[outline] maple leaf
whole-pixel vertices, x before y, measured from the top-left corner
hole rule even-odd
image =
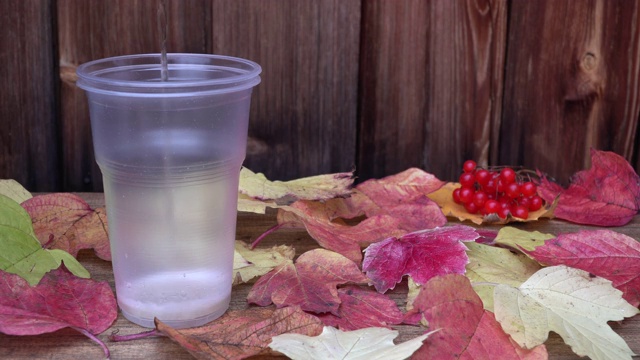
[[[38,195],[21,204],[28,212],[31,217],[36,235],[41,244],[47,248],[64,250],[75,257],[80,249],[94,249],[97,256],[104,260],[110,261],[111,259],[106,212],[104,208],[92,209],[83,199],[76,195],[68,193],[53,193],[55,194]]]
[[[373,327],[348,332],[344,332],[331,327],[324,327],[321,335],[312,337],[295,334],[287,334],[275,336],[269,346],[273,349],[284,354],[294,360],[400,360],[408,358],[421,346],[423,341],[432,333],[425,334],[398,345],[394,344],[393,340],[398,336],[398,331]]]
[[[108,283],[79,278],[70,273],[63,263],[59,268],[48,272],[35,287],[31,287],[27,281],[16,275],[0,271],[0,332],[11,335],[34,335],[52,332],[63,328],[70,327],[82,333],[100,344],[108,358],[108,351],[102,342],[92,335],[101,333],[110,327],[117,317],[117,304],[113,293]]]
[[[466,267],[466,275],[472,282],[473,288],[482,300],[485,309],[493,312],[493,292],[495,283],[504,284],[516,287],[520,285],[542,267],[537,262],[520,253],[514,253],[507,249],[480,244],[472,242],[465,243],[469,250],[467,254],[469,258],[469,262]]]
[[[560,265],[541,269],[518,288],[499,284],[494,290],[494,305],[496,317],[504,329],[517,343],[526,348],[531,348],[545,342],[550,331],[557,332],[576,354],[597,359],[631,359],[633,353],[623,339],[610,328],[607,322],[637,315],[638,310],[622,299],[620,291],[612,287],[610,281],[591,275],[585,271]]]
[[[543,246],[546,240],[554,238],[554,235],[542,233],[538,231],[527,231],[508,226],[507,226],[500,229],[495,239],[494,244],[503,245],[515,250],[533,250],[539,246]]]
[[[442,211],[446,216],[456,218],[461,221],[468,220],[478,225],[485,224],[504,224],[514,222],[524,222],[535,221],[541,218],[551,217],[552,213],[549,206],[544,206],[538,210],[529,212],[529,216],[525,219],[514,217],[510,215],[503,219],[497,216],[497,214],[483,215],[479,213],[471,214],[465,209],[463,205],[455,203],[453,200],[452,194],[455,189],[461,187],[460,183],[449,182],[437,191],[429,194],[429,198],[435,202],[441,207]]]
[[[273,303],[279,308],[287,306],[298,305],[305,311],[320,313],[329,312],[338,316],[338,308],[341,301],[338,295],[337,286],[341,284],[352,283],[366,283],[367,279],[355,263],[340,254],[323,249],[316,249],[304,253],[297,260],[295,264],[291,261],[277,267],[262,277],[255,283],[247,297],[248,302],[263,306]]]
[[[338,197],[348,196],[351,192],[351,187],[354,180],[352,172],[329,174],[307,177],[284,182],[280,181],[270,181],[261,173],[255,173],[248,169],[243,167],[240,172],[239,187],[239,197],[238,210],[259,213],[265,213],[266,207],[276,207],[290,204],[297,200],[326,200]]]
[[[361,288],[357,286],[348,286],[337,290],[341,302],[338,311],[338,316],[329,313],[318,315],[324,324],[345,330],[355,330],[370,327],[387,327],[394,324],[400,324],[403,318],[403,314],[398,308],[395,302],[387,296],[371,290]]]
[[[43,249],[35,236],[32,223],[28,213],[15,201],[5,196],[0,194],[0,270],[19,275],[33,285],[37,284],[45,273],[53,269],[58,268],[63,260],[69,270],[78,276],[88,278],[89,273],[75,258],[66,252],[58,249],[51,250]]]
[[[573,175],[570,186],[565,190],[543,177],[539,189],[541,197],[548,203],[557,202],[553,213],[555,217],[576,223],[603,226],[621,226],[629,222],[637,213],[640,208],[640,178],[628,162],[622,157],[612,152],[602,151],[591,149],[591,161],[592,165],[589,170],[581,171]]]
[[[413,355],[417,359],[547,359],[547,351],[543,344],[530,350],[523,349],[510,340],[509,336],[505,334],[491,312],[484,310],[482,302],[472,288],[468,279],[462,275],[450,274],[431,278],[421,289],[414,302],[414,308],[406,313],[405,322],[411,324],[419,324],[424,318],[431,329],[440,329],[436,336],[428,338],[420,349]]]
[[[24,188],[21,184],[16,181],[12,179],[0,179],[0,193],[12,199],[18,203],[21,203],[33,197],[31,193]]]
[[[640,242],[630,237],[611,230],[583,230],[572,234],[561,234],[556,238],[546,241],[544,245],[526,253],[538,261],[547,265],[565,265],[584,270],[590,273],[612,281],[614,287],[622,291],[626,300],[635,307],[640,306]]]
[[[252,249],[245,243],[241,241],[236,241],[235,244],[233,285],[247,282],[256,277],[261,276],[267,273],[277,266],[293,259],[296,251],[290,246],[281,245],[272,247],[271,249]]]
[[[197,359],[242,359],[265,352],[268,348],[269,343],[274,336],[287,333],[293,333],[313,336],[322,333],[322,324],[315,316],[305,313],[298,307],[287,307],[282,309],[264,308],[255,308],[239,311],[229,311],[219,318],[201,327],[184,329],[175,329],[156,319],[156,328],[184,348]]]
[[[450,273],[464,274],[468,258],[465,252],[467,248],[460,242],[465,241],[472,241],[479,237],[478,233],[471,227],[460,225],[454,225],[414,232],[398,238],[390,238],[367,247],[363,264],[363,270],[371,280],[376,289],[382,293],[395,287],[395,284],[401,281],[404,275],[410,275],[416,283],[423,284],[432,277]]]

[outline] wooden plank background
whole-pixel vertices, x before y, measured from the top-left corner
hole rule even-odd
[[[168,0],[169,36],[167,46],[170,52],[216,53],[250,58],[263,66],[262,82],[253,93],[246,166],[273,179],[290,179],[310,175],[355,169],[359,180],[393,174],[415,165],[445,180],[455,180],[464,159],[474,159],[483,165],[519,165],[543,170],[565,184],[570,175],[589,166],[589,148],[616,151],[640,169],[640,139],[636,136],[640,110],[640,1],[636,0],[229,0]],[[160,37],[156,13],[161,0],[2,0],[0,8],[0,178],[15,178],[32,191],[102,191],[101,175],[93,159],[89,121],[85,94],[75,86],[75,68],[83,62],[109,56],[160,51]]]

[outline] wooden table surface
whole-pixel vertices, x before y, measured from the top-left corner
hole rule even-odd
[[[0,333],[0,359],[99,359],[104,357],[100,347],[76,331],[69,329],[64,329],[57,332],[35,336],[8,336]],[[162,337],[149,338],[126,342],[109,342],[108,337],[112,332],[117,331],[119,335],[135,334],[147,330],[131,323],[120,314],[111,328],[98,336],[106,343],[110,350],[112,359],[194,359],[191,355],[169,339]],[[240,213],[238,217],[237,230],[237,239],[250,242],[269,228],[276,224],[275,213],[271,212],[266,215]],[[285,244],[294,246],[298,255],[319,246],[304,230],[282,229],[265,238],[259,247],[270,247],[277,244]],[[557,220],[541,220],[515,225],[524,230],[531,231],[536,230],[547,233],[555,234],[578,231],[587,227]],[[80,252],[79,260],[89,271],[94,279],[108,281],[114,288],[114,282],[110,263],[99,259],[89,251]],[[620,322],[611,322],[612,328],[621,335],[636,354],[640,354],[640,315]],[[579,359],[565,344],[560,337],[552,333],[546,344],[551,359]],[[232,294],[231,309],[243,309],[249,307],[245,301],[252,284],[244,284],[234,287]],[[640,216],[636,216],[632,222],[623,227],[611,229],[640,240]],[[418,328],[410,326],[396,326],[400,334],[395,343],[406,341],[423,333]],[[405,281],[389,293],[403,310],[407,290]],[[86,199],[93,208],[104,206],[104,196],[99,193],[84,193],[79,195]],[[286,357],[270,357],[260,356],[251,359],[282,359]],[[637,355],[634,359],[640,359]]]

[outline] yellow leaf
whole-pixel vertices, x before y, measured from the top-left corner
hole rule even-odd
[[[241,241],[235,241],[234,268],[233,285],[247,282],[257,277],[264,275],[276,267],[286,262],[290,262],[295,256],[295,249],[290,246],[281,245],[272,247],[271,249],[250,249],[249,245]]]
[[[0,194],[4,195],[8,197],[16,202],[20,204],[26,200],[32,198],[32,194],[24,188],[21,184],[16,181],[12,179],[0,179]]]
[[[554,238],[556,237],[551,234],[547,234],[536,231],[531,232],[522,230],[512,227],[504,227],[499,230],[494,243],[504,245],[516,249],[522,248],[529,251],[533,251],[537,247],[543,245],[546,240]]]

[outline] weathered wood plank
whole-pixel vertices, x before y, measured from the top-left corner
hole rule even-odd
[[[88,61],[111,56],[142,53],[159,53],[161,48],[161,33],[158,26],[158,8],[162,0],[111,1],[91,0],[59,0],[58,5],[58,34],[60,41],[59,55],[61,67],[62,89],[61,116],[64,189],[68,191],[100,191],[102,187],[101,175],[95,162],[93,153],[87,102],[84,91],[75,86],[75,70],[78,65]],[[168,19],[167,50],[171,52],[208,52],[210,48],[210,3],[206,0],[169,0],[166,9]]]
[[[57,94],[55,47],[53,1],[19,0],[0,1],[0,23],[2,27],[0,34],[0,84],[1,91],[0,102],[0,178],[14,178],[31,191],[52,191],[59,187],[61,179],[59,175],[60,158],[58,149]]]
[[[213,0],[212,21],[213,25],[212,40],[212,52],[252,59],[263,67],[262,82],[254,91],[250,118],[248,154],[245,165],[255,171],[264,173],[271,179],[288,179],[324,173],[350,170],[355,164],[357,91],[360,18],[360,0],[326,0],[320,1],[300,0],[259,0],[223,1]]]
[[[476,159],[482,166],[488,162],[491,143],[497,144],[497,132],[491,130],[499,127],[506,30],[506,1],[436,1],[426,2],[417,0],[400,2],[370,1],[364,3],[361,67],[359,174],[362,178],[379,177],[401,171],[412,166],[421,167],[443,179],[456,179],[464,159]]]
[[[544,170],[562,182],[567,182],[570,175],[590,165],[589,149],[611,150],[623,155],[629,160],[636,151],[634,147],[637,123],[640,110],[640,27],[638,23],[640,15],[640,3],[636,1],[623,1],[594,0],[588,1],[513,1],[511,8],[505,84],[505,95],[499,161],[504,164],[519,164]]]

